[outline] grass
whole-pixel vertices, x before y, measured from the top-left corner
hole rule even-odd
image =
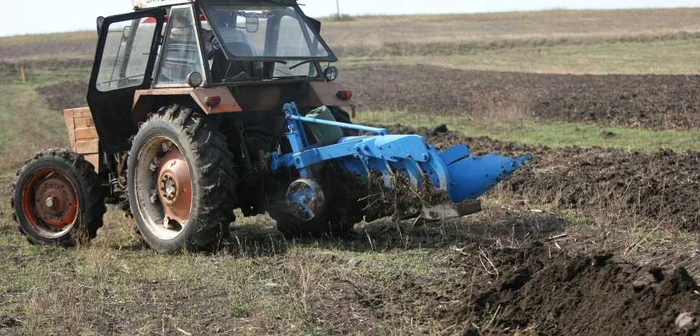
[[[14,225],[4,220],[0,223],[0,243],[4,249],[0,261],[5,271],[0,276],[0,322],[16,324],[10,331],[23,334],[176,334],[181,333],[228,334],[281,334],[374,333],[398,335],[418,333],[441,334],[456,327],[438,311],[453,312],[463,307],[460,298],[467,297],[470,279],[476,296],[487,281],[497,281],[490,272],[501,264],[492,251],[503,248],[520,248],[529,242],[565,232],[577,242],[546,243],[555,251],[562,248],[573,251],[594,248],[588,240],[595,240],[608,247],[620,245],[632,257],[660,249],[667,251],[692,247],[698,239],[693,233],[680,236],[660,230],[637,228],[628,232],[619,226],[600,226],[579,218],[570,221],[545,214],[513,213],[491,206],[487,212],[458,222],[445,222],[419,228],[403,222],[400,233],[393,223],[364,224],[367,231],[352,238],[290,241],[273,231],[265,221],[236,225],[234,245],[214,255],[202,254],[158,255],[147,248],[133,232],[133,222],[113,212],[108,214],[107,225],[91,245],[75,249],[30,246],[14,232]],[[469,256],[489,255],[496,267],[467,263],[460,256]],[[487,321],[472,321],[483,326]]]
[[[88,76],[88,68],[69,68],[50,69],[38,68],[31,70],[27,73],[27,82],[22,82],[18,74],[10,74],[5,77],[7,83],[0,86],[0,97],[6,98],[0,106],[0,172],[5,173],[14,172],[22,162],[38,151],[53,147],[65,147],[69,145],[63,117],[59,111],[50,110],[37,90],[40,86],[57,84],[72,80],[81,80]]]
[[[363,111],[358,113],[356,120],[363,123],[391,125],[398,123],[418,127],[427,127],[431,128],[441,124],[447,124],[450,130],[460,132],[469,136],[476,137],[485,136],[499,140],[535,145],[544,145],[554,147],[576,146],[585,147],[599,146],[650,152],[665,148],[681,151],[693,150],[700,151],[700,130],[679,131],[675,130],[656,131],[608,126],[603,126],[591,123],[553,122],[544,122],[523,117],[495,120],[480,118],[476,119],[469,116],[437,116],[418,113],[383,111]]]
[[[15,85],[0,85],[0,97],[11,97],[4,104],[0,104],[0,172],[14,171],[25,160],[38,151],[52,147],[68,146],[67,135],[61,114],[46,108],[42,99],[31,84],[17,84]]]
[[[579,45],[563,45],[557,46],[504,48],[497,50],[478,50],[469,52],[443,55],[423,56],[410,55],[406,56],[381,56],[383,55],[341,58],[341,65],[351,67],[373,65],[410,65],[423,64],[467,70],[568,74],[695,74],[700,73],[700,51],[697,47],[698,40],[671,40],[651,42]]]
[[[325,22],[322,31],[327,41],[334,46],[363,45],[382,45],[386,43],[405,42],[419,43],[434,42],[454,42],[500,40],[578,37],[608,37],[631,36],[649,34],[670,34],[684,32],[700,32],[700,26],[697,19],[700,8],[680,8],[674,9],[620,10],[560,10],[529,12],[439,15],[397,16],[378,16],[356,17],[356,21],[346,22]]]
[[[432,242],[403,244],[393,231],[386,232],[381,226],[355,238],[340,240],[286,241],[266,224],[238,224],[236,233],[245,247],[235,246],[216,255],[186,254],[171,256],[157,255],[142,244],[133,233],[133,223],[112,213],[108,217],[108,224],[91,246],[73,249],[30,246],[19,235],[7,233],[14,226],[6,222],[0,223],[0,244],[5,248],[0,263],[7,268],[0,277],[0,296],[3,300],[0,316],[16,318],[20,327],[12,330],[26,334],[138,334],[190,332],[210,334],[309,334],[323,334],[328,330],[344,331],[361,330],[393,334],[402,328],[404,332],[439,331],[449,326],[428,319],[428,312],[420,312],[420,304],[413,307],[395,307],[389,296],[406,278],[440,289],[439,276],[461,277]],[[418,231],[437,242],[463,242],[474,228],[455,226],[415,229],[405,225],[403,233],[415,237]],[[373,305],[382,305],[375,308],[390,314],[383,318],[375,316],[365,305]],[[402,318],[405,313],[414,314],[416,319],[410,327]],[[483,230],[498,233],[481,225]],[[368,320],[375,321],[370,325],[364,325]]]

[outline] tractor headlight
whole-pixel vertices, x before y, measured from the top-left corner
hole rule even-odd
[[[186,78],[186,82],[190,87],[195,88],[200,87],[203,83],[203,78],[202,74],[196,71],[192,71],[194,72],[189,73]]]
[[[330,66],[324,70],[324,76],[327,81],[335,81],[338,77],[338,69],[334,66]]]

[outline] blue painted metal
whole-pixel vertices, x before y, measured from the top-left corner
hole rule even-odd
[[[287,135],[293,152],[285,155],[272,154],[270,166],[274,170],[295,167],[303,178],[311,178],[310,167],[322,162],[335,160],[347,171],[366,179],[374,172],[384,175],[384,184],[389,189],[393,188],[390,177],[398,173],[408,177],[416,188],[428,182],[434,187],[446,191],[454,203],[475,199],[531,160],[533,156],[527,155],[513,158],[492,154],[481,156],[473,156],[467,145],[458,145],[443,152],[439,152],[418,135],[391,135],[384,129],[309,118],[300,116],[295,104],[291,103],[284,106],[289,131]],[[336,144],[320,147],[310,145],[304,130],[303,123],[314,123],[364,131],[380,134],[376,136],[361,136],[341,138]]]
[[[298,115],[298,111],[297,114],[291,114],[288,119],[307,123],[320,124],[324,125],[340,127],[346,129],[350,129],[367,132],[374,133],[381,135],[386,135],[389,133],[386,129],[345,123],[334,121],[305,117]]]
[[[448,165],[448,169],[451,183],[449,191],[451,200],[456,203],[477,198],[489,190],[498,183],[532,160],[532,155],[523,155],[516,158],[505,157],[495,154],[490,154],[478,157],[470,156],[452,163]]]

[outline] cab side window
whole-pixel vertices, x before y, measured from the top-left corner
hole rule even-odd
[[[144,82],[146,69],[148,64],[150,49],[156,33],[156,18],[151,18],[140,19],[113,23],[103,29],[108,29],[97,78],[96,88],[103,92],[139,86]]]
[[[194,71],[204,74],[203,64],[192,9],[190,5],[185,7],[176,7],[172,8],[169,18],[168,30],[165,44],[162,48],[162,57],[160,61],[160,68],[156,82],[156,86],[161,86],[184,85],[188,74]]]

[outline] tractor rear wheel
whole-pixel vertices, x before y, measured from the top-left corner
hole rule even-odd
[[[93,166],[80,155],[64,149],[52,149],[37,154],[34,158],[28,160],[18,172],[13,185],[13,195],[11,202],[13,217],[19,225],[20,232],[25,235],[31,243],[53,245],[72,246],[78,243],[85,243],[96,236],[97,230],[103,225],[103,216],[106,211],[104,200],[98,177]]]
[[[225,137],[209,125],[202,115],[195,113],[192,109],[175,105],[163,108],[143,123],[133,141],[127,171],[129,203],[140,232],[148,244],[158,252],[173,253],[182,249],[197,250],[210,247],[212,243],[226,235],[230,224],[235,220],[233,211],[236,203],[234,161],[233,155],[227,148]]]

